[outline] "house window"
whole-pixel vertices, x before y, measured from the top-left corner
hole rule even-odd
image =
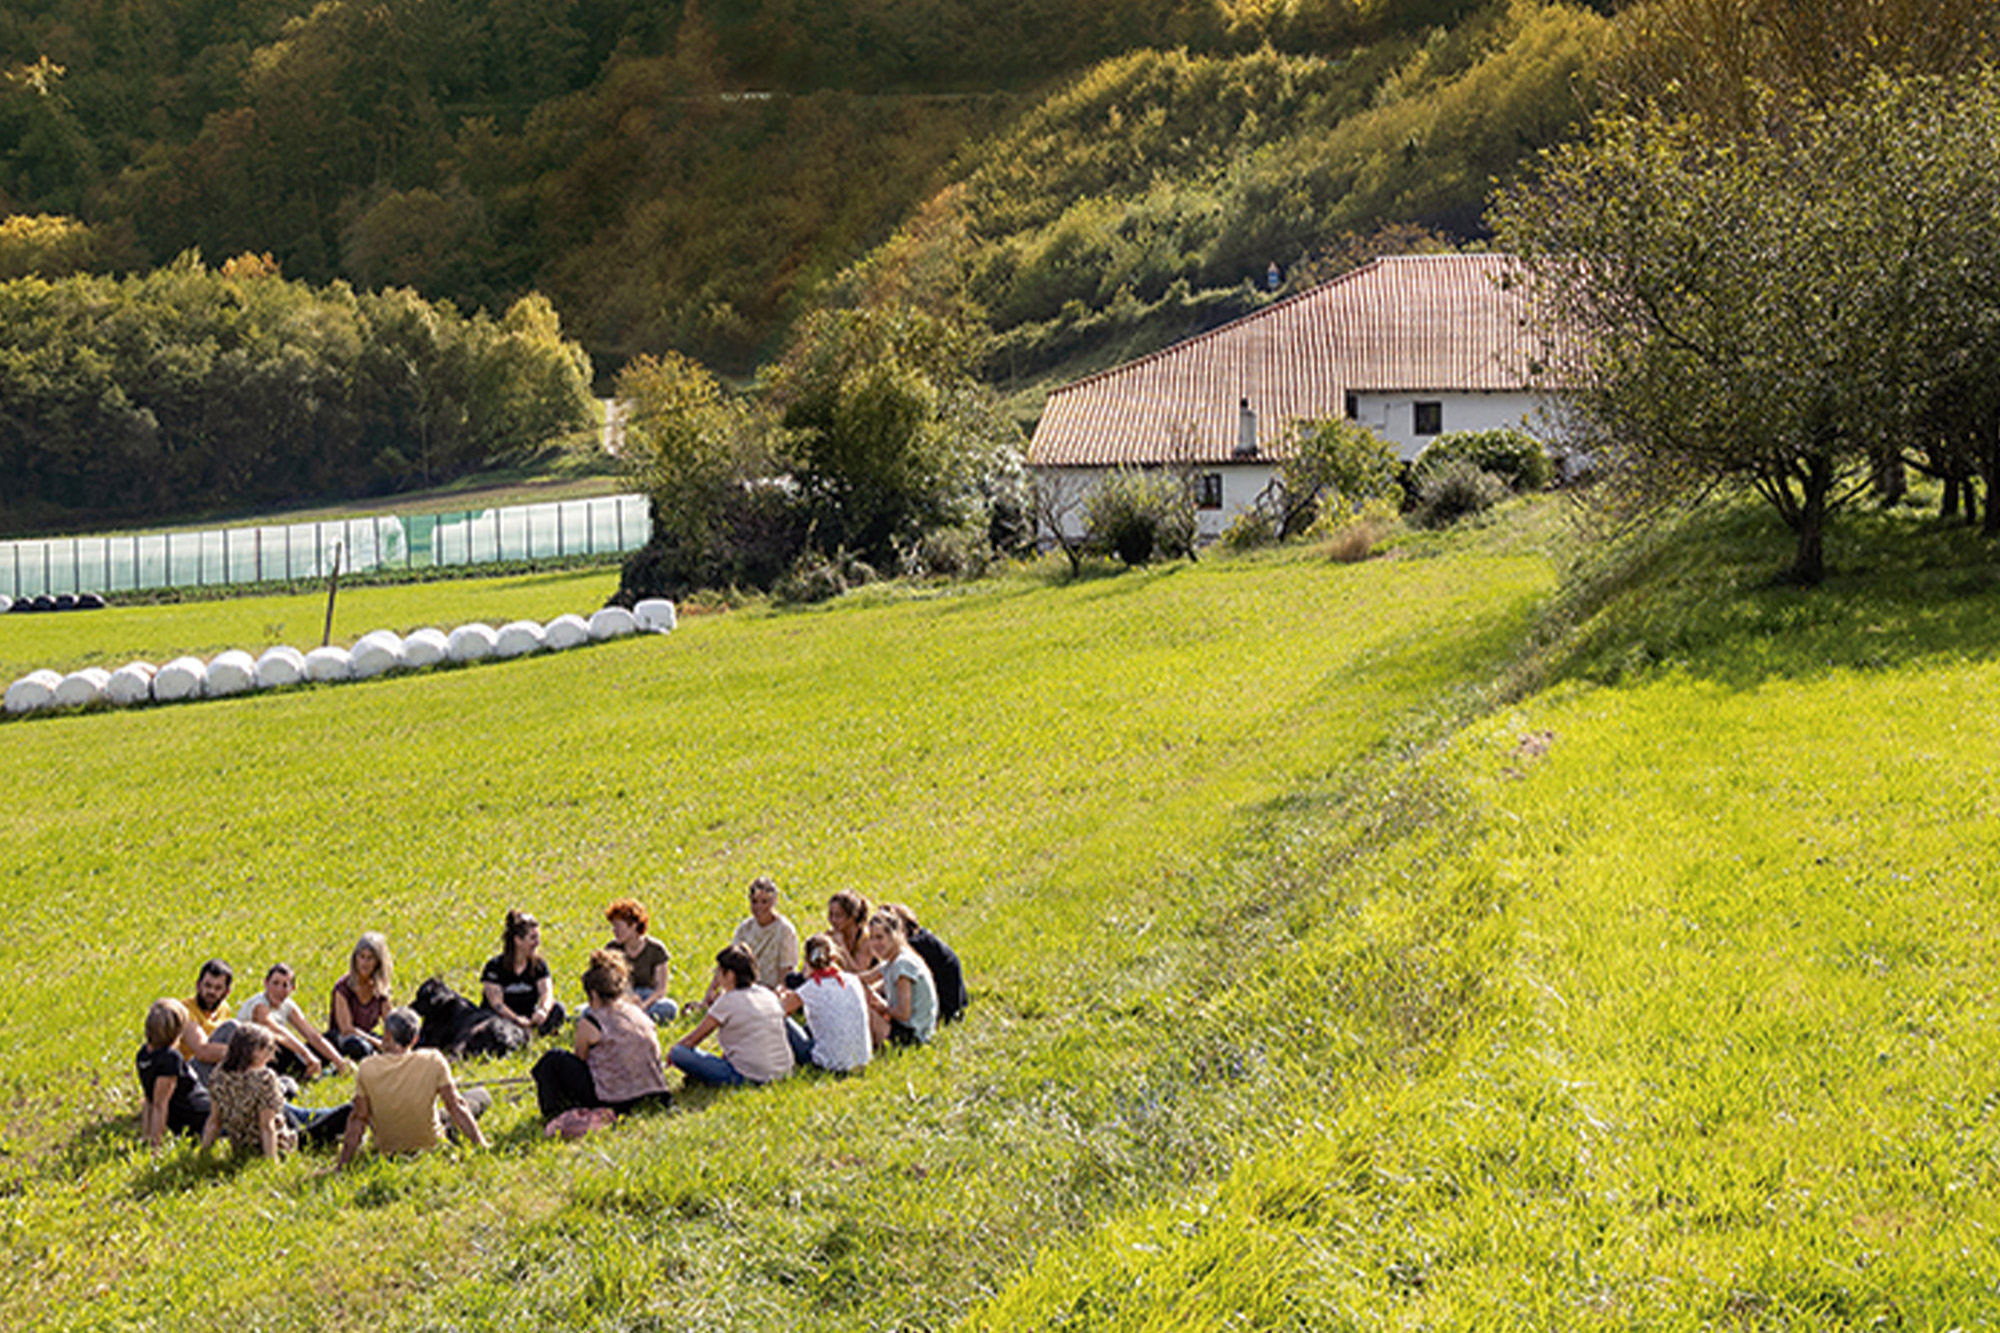
[[[1345,416],[1351,420],[1358,420],[1360,415],[1358,395],[1350,392],[1345,395]]]
[[[1197,498],[1198,508],[1205,510],[1219,510],[1223,504],[1223,479],[1220,473],[1205,473],[1200,476],[1198,485]]]
[[[1442,403],[1435,401],[1419,401],[1414,404],[1414,420],[1413,433],[1420,436],[1442,434]]]

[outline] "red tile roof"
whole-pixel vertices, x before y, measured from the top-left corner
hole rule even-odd
[[[1348,392],[1521,392],[1528,387],[1528,365],[1540,346],[1526,327],[1524,295],[1498,281],[1514,262],[1503,255],[1430,255],[1387,257],[1185,342],[1059,388],[1049,398],[1030,445],[1030,463],[1048,465],[1158,464],[1166,460],[1178,436],[1192,446],[1193,462],[1230,462],[1238,441],[1239,400],[1247,399],[1258,420],[1257,439],[1262,459],[1278,458],[1288,421],[1342,416]]]

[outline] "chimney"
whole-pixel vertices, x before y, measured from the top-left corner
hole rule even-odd
[[[1247,398],[1239,399],[1239,438],[1233,455],[1238,458],[1249,458],[1257,456],[1259,450],[1257,442],[1257,416],[1250,406]]]

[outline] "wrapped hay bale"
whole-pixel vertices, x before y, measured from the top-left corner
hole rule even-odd
[[[345,681],[351,678],[350,652],[345,648],[336,646],[322,646],[311,650],[305,656],[305,673],[308,680],[325,683]]]
[[[449,641],[441,630],[426,627],[412,632],[403,642],[403,665],[410,669],[425,669],[446,660],[449,655]]]
[[[204,688],[205,697],[215,698],[231,696],[251,691],[257,686],[256,662],[245,650],[230,649],[218,654],[210,661]]]
[[[258,688],[266,689],[298,685],[306,679],[306,656],[297,649],[284,645],[276,645],[266,650],[255,662],[255,677]]]
[[[152,697],[159,702],[175,702],[201,697],[207,678],[207,667],[199,658],[184,656],[167,663],[156,672],[152,681]]]
[[[103,697],[106,702],[120,708],[151,701],[151,682],[157,670],[153,664],[143,661],[134,661],[112,672],[104,687]]]
[[[87,667],[64,676],[54,692],[53,705],[59,707],[83,706],[100,702],[111,673],[99,667]]]
[[[600,642],[637,633],[640,625],[632,612],[622,607],[610,606],[599,610],[591,616],[588,625],[591,637]]]
[[[350,668],[354,679],[368,679],[402,667],[404,642],[400,636],[389,630],[376,630],[362,637],[350,651]]]
[[[551,650],[566,650],[589,642],[591,637],[588,624],[580,616],[573,614],[564,614],[549,622],[545,629],[545,646]]]
[[[545,645],[545,631],[538,622],[522,620],[505,624],[496,636],[495,655],[501,658],[513,658],[540,651]]]
[[[0,705],[9,714],[22,714],[54,707],[55,692],[64,678],[52,670],[38,669],[15,681],[8,688]]]
[[[671,600],[655,598],[639,601],[633,608],[634,617],[642,629],[658,632],[670,632],[677,627],[677,615],[675,607]]]
[[[448,639],[448,655],[453,662],[468,662],[477,661],[493,655],[497,637],[490,627],[480,623],[460,626],[452,631]]]

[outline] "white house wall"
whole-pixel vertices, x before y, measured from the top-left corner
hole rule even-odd
[[[1219,508],[1199,510],[1197,514],[1197,536],[1203,543],[1216,539],[1237,515],[1251,507],[1274,477],[1275,465],[1268,462],[1211,465],[1198,469],[1203,474],[1219,474],[1222,479],[1222,503]],[[1066,486],[1079,498],[1093,492],[1114,469],[1083,467],[1038,468],[1033,470],[1042,474],[1061,474]],[[1065,535],[1074,538],[1084,535],[1085,504],[1080,500],[1062,518]],[[1045,528],[1037,534],[1045,546],[1053,537]]]
[[[1507,428],[1518,429],[1546,440],[1554,429],[1541,410],[1542,398],[1530,393],[1355,393],[1356,419],[1393,444],[1402,460],[1413,460],[1437,435],[1415,433],[1415,409],[1417,402],[1436,402],[1441,408],[1440,433],[1445,434]]]

